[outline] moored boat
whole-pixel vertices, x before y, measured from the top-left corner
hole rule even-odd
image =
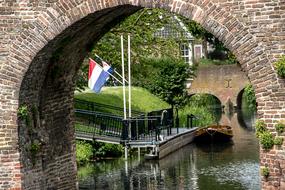
[[[155,160],[159,158],[157,154],[145,154],[144,156],[145,160]]]
[[[195,141],[204,142],[217,142],[230,141],[233,136],[232,128],[230,126],[224,125],[209,125],[211,126],[204,127],[197,130],[195,138]]]

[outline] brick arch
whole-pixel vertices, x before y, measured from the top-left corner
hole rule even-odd
[[[245,88],[244,88],[240,90],[237,96],[236,100],[236,104],[238,109],[241,109],[242,105],[242,98]]]
[[[188,96],[192,96],[196,94],[206,94],[211,95],[218,99],[220,101],[221,105],[222,106],[224,110],[228,110],[233,111],[232,109],[239,106],[238,101],[239,95],[241,94],[237,94],[237,95],[233,97],[225,96],[220,95],[222,94],[217,93],[213,90],[214,91],[208,90],[193,90],[195,91],[191,91],[191,93],[187,93],[190,95]],[[228,105],[230,100],[231,104],[231,106],[229,109]],[[239,92],[243,90],[242,88]]]
[[[77,185],[74,181],[76,168],[72,154],[74,154],[74,147],[72,142],[73,130],[68,128],[72,125],[72,94],[73,86],[61,87],[62,93],[68,96],[59,100],[66,103],[59,110],[56,106],[54,115],[42,114],[40,120],[44,124],[51,115],[56,122],[55,113],[63,114],[66,126],[55,128],[60,131],[65,130],[72,137],[64,139],[72,141],[65,148],[63,144],[56,149],[51,151],[70,150],[71,154],[58,155],[58,159],[53,157],[54,163],[48,163],[44,155],[40,166],[36,166],[40,170],[35,178],[35,169],[27,164],[23,164],[19,155],[24,156],[24,154],[19,154],[18,145],[19,138],[18,134],[17,111],[20,101],[36,102],[38,106],[42,107],[42,112],[49,110],[53,100],[57,95],[53,90],[62,81],[66,84],[71,84],[75,81],[73,77],[78,66],[72,62],[80,61],[88,51],[78,52],[73,52],[74,56],[78,55],[80,57],[75,61],[69,58],[72,64],[72,71],[64,70],[67,74],[66,78],[55,77],[59,82],[55,83],[47,73],[51,72],[50,63],[43,69],[45,61],[50,59],[52,55],[68,35],[64,32],[69,33],[76,29],[88,26],[89,19],[97,19],[96,14],[102,11],[112,18],[111,23],[115,20],[119,9],[126,17],[140,7],[156,7],[165,9],[195,20],[221,40],[237,57],[256,90],[260,118],[264,119],[270,128],[276,121],[272,119],[274,114],[278,113],[280,118],[283,113],[277,110],[285,107],[281,101],[284,90],[282,81],[278,80],[272,65],[274,58],[265,43],[257,39],[247,22],[243,22],[226,7],[214,1],[188,1],[176,0],[172,1],[162,0],[153,2],[145,0],[124,1],[118,0],[109,1],[105,0],[98,1],[84,0],[79,1],[75,0],[66,1],[60,0],[54,0],[44,8],[34,13],[32,21],[22,19],[20,31],[16,35],[11,37],[11,44],[4,60],[5,64],[0,67],[1,90],[0,95],[8,100],[1,105],[4,127],[3,131],[12,138],[8,140],[6,148],[13,159],[6,168],[0,167],[0,171],[7,171],[8,176],[16,176],[9,181],[8,188],[23,186],[27,189],[41,188],[42,180],[46,180],[46,187],[54,188],[60,188],[63,183],[69,181],[70,189],[74,189]],[[40,89],[35,82],[26,82],[36,80],[31,74],[34,69],[44,76],[41,83],[51,87]],[[57,168],[62,171],[67,167],[71,174],[61,179],[65,172],[52,177],[45,167],[52,169]],[[81,48],[89,46],[79,37],[75,37],[77,41],[70,45],[74,48],[79,44]],[[280,185],[280,175],[281,169],[277,170],[275,177],[270,180]],[[103,29],[98,35],[94,35],[92,39],[97,40],[104,33]],[[261,158],[265,160],[267,154],[275,154],[262,152]],[[30,92],[26,99],[22,92]],[[62,108],[66,108],[68,114],[63,113]],[[58,163],[63,162],[69,163],[63,166]],[[42,98],[48,94],[51,98]],[[51,137],[43,135],[43,139]],[[35,95],[30,89],[35,89]],[[20,169],[20,163],[25,166]],[[1,159],[6,155],[0,154]],[[47,178],[40,178],[43,174]],[[18,177],[23,174],[23,178]],[[103,24],[102,28],[107,27]],[[52,53],[47,54],[48,50]],[[64,50],[68,51],[68,47]]]
[[[143,7],[160,8],[165,9],[193,20],[199,23],[207,30],[222,41],[226,47],[230,49],[235,54],[241,65],[253,83],[257,78],[256,74],[253,70],[257,65],[257,63],[264,65],[269,73],[273,72],[272,60],[268,59],[267,53],[261,43],[255,40],[255,36],[251,34],[246,24],[240,21],[228,11],[211,1],[208,1],[203,3],[197,0],[191,3],[178,0],[172,2],[164,1],[159,1],[155,3],[151,3],[148,1],[139,0],[123,2],[119,1],[112,1],[112,3],[104,0],[98,3],[87,1],[78,1],[74,0],[69,2],[59,1],[39,15],[37,17],[33,24],[27,25],[27,29],[23,29],[23,31],[17,39],[13,40],[13,44],[11,47],[9,59],[15,63],[22,62],[21,66],[17,69],[21,77],[23,77],[33,59],[42,48],[50,41],[56,37],[73,24],[83,18],[97,11],[123,5],[131,5],[139,7]],[[276,83],[277,79],[275,74],[270,81]],[[17,85],[21,85],[21,80],[19,80]]]
[[[195,95],[200,94],[204,94],[209,95],[215,97],[220,103],[222,107],[223,103],[222,100],[219,96],[219,95],[214,92],[208,91],[196,91],[195,93],[191,93],[189,94],[188,92],[188,95],[190,98]]]
[[[222,102],[220,97],[219,96],[219,95],[209,91],[200,91],[195,93],[189,94],[188,95],[190,98],[195,95],[200,94],[204,94],[215,97],[219,102],[221,105],[222,107]]]

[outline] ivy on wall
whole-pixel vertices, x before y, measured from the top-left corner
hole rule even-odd
[[[269,176],[270,172],[268,167],[267,166],[262,168],[261,169],[261,175],[265,177],[266,178]]]
[[[265,122],[261,120],[257,120],[255,126],[257,139],[258,138],[260,139],[260,143],[263,149],[268,150],[270,150],[274,145],[279,146],[281,146],[283,143],[283,137],[277,136],[273,137],[272,133],[266,128],[266,126]],[[276,124],[275,125],[275,129],[277,133],[277,135],[281,135],[284,131],[285,127],[285,125],[282,120]],[[266,178],[268,178],[270,174],[270,170],[269,170],[268,166],[266,166],[261,168],[261,175],[265,177]]]
[[[278,137],[280,136],[273,137],[272,133],[266,128],[266,124],[261,120],[257,120],[255,126],[257,139],[258,138],[260,139],[260,143],[263,149],[267,150],[271,149],[274,145],[279,145],[279,146],[283,144],[283,137]],[[280,122],[275,125],[275,128],[278,134],[282,134],[285,127],[285,125],[282,123]]]
[[[20,123],[21,126],[22,124],[22,127],[26,126],[27,134],[28,136],[27,141],[25,145],[25,149],[27,153],[28,153],[32,163],[34,166],[36,163],[36,159],[42,147],[42,143],[40,139],[39,135],[36,129],[38,126],[39,121],[38,120],[38,110],[36,106],[32,105],[33,106],[22,104],[18,109],[18,116]]]
[[[281,57],[274,65],[277,71],[278,76],[282,78],[285,78],[285,55],[282,55]]]

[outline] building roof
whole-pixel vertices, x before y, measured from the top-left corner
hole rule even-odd
[[[172,23],[170,24],[168,24],[161,28],[157,30],[154,34],[155,37],[168,38],[174,38],[178,40],[186,40],[193,41],[194,39],[194,38],[185,25],[177,16],[173,16]]]

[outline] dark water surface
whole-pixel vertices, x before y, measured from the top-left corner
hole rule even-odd
[[[137,159],[132,159],[126,162],[122,159],[112,160],[99,162],[79,168],[79,183],[80,189],[92,189],[105,190],[109,189],[116,190],[136,190],[145,189],[152,190],[159,189],[172,190],[176,189],[211,190],[260,190],[259,163],[259,149],[258,142],[252,129],[252,125],[254,118],[252,114],[235,114],[228,116],[223,115],[221,119],[221,123],[231,125],[233,129],[234,137],[232,143],[222,144],[190,144],[180,149],[163,159],[158,161],[145,161]]]

